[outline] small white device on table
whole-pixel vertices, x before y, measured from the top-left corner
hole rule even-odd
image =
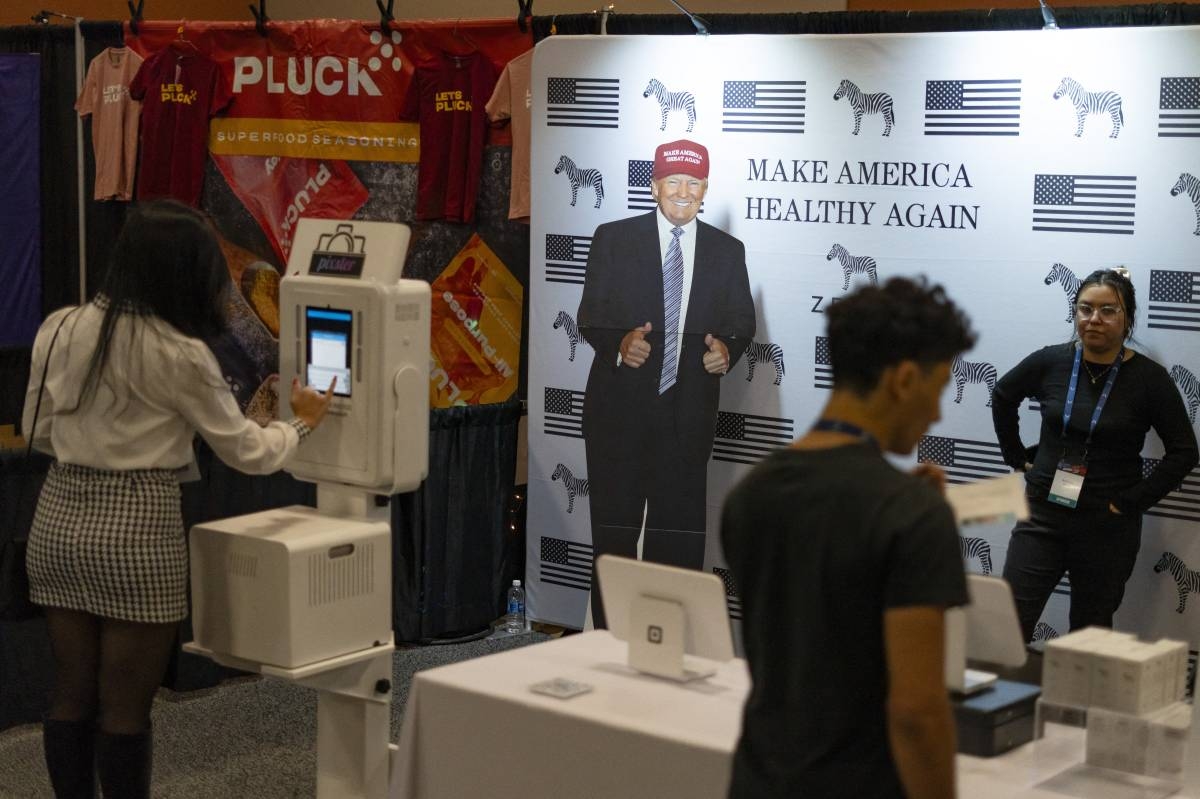
[[[967,668],[967,658],[1005,666],[1018,667],[1026,662],[1026,653],[1011,589],[1005,579],[969,573],[967,582],[970,604],[964,607],[948,609],[945,615],[945,670],[947,687],[956,693],[968,695],[985,689],[996,681],[996,675]]]
[[[298,223],[287,271],[280,288],[280,415],[291,417],[286,395],[293,377],[323,392],[336,376],[335,399],[326,418],[284,468],[297,478],[317,484],[317,509],[294,506],[196,525],[190,535],[194,640],[183,648],[236,668],[296,682],[318,690],[317,798],[385,798],[394,747],[389,747],[392,662],[391,531],[388,495],[417,488],[428,472],[430,289],[425,281],[400,279],[411,234],[407,226],[391,223],[303,219]]]
[[[628,665],[638,671],[681,681],[705,678],[716,672],[716,664],[732,660],[734,652],[727,612],[724,584],[717,576],[698,571],[604,554],[597,560],[597,572],[610,632],[615,638],[628,642]]]

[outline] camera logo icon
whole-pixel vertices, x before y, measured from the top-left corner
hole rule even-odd
[[[661,627],[656,625],[649,625],[647,628],[647,640],[653,644],[661,644],[663,639],[663,632]]]

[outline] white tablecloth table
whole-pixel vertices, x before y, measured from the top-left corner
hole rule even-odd
[[[544,797],[579,799],[672,799],[725,798],[749,679],[744,660],[732,660],[706,681],[684,684],[639,674],[626,667],[626,646],[602,629],[417,673],[409,694],[391,786],[391,799],[537,799]],[[1083,758],[1083,731],[1050,725],[1045,739],[994,758],[957,757],[959,796],[965,799],[1062,799],[1062,794],[1033,787]],[[559,676],[593,685],[592,692],[563,700],[530,692],[529,685]],[[1200,724],[1194,724],[1185,787],[1177,799],[1200,799]]]
[[[627,647],[603,629],[416,673],[407,702],[390,796],[411,799],[508,799],[619,797],[657,799],[717,799],[727,794],[733,752],[740,730],[740,714],[750,682],[742,659],[723,664],[714,678],[685,685],[632,672],[625,664]],[[529,691],[529,685],[558,676],[594,685],[592,692],[561,700]]]

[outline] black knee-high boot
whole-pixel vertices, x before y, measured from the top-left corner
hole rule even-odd
[[[149,799],[152,763],[152,736],[150,729],[140,734],[119,734],[99,732],[96,737],[96,762],[102,792],[105,799]]]
[[[95,735],[93,720],[68,721],[45,719],[43,725],[43,742],[45,759],[52,786],[57,799],[93,799],[95,795],[94,741]]]

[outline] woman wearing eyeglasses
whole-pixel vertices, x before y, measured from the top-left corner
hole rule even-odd
[[[1140,547],[1142,514],[1180,484],[1198,460],[1197,441],[1179,392],[1164,366],[1126,346],[1135,323],[1135,290],[1125,270],[1097,270],[1083,280],[1076,295],[1075,334],[1069,343],[1048,346],[1030,354],[997,383],[993,396],[993,421],[1006,463],[1025,473],[1031,518],[1017,523],[1011,535],[1003,577],[1011,584],[1025,640],[1029,641],[1051,593],[1066,572],[1071,584],[1070,626],[1073,631],[1091,625],[1110,627]],[[1020,438],[1017,408],[1028,397],[1041,403],[1042,425],[1037,446],[1026,448]],[[1141,455],[1149,429],[1154,428],[1166,449],[1160,463],[1146,475]]]

